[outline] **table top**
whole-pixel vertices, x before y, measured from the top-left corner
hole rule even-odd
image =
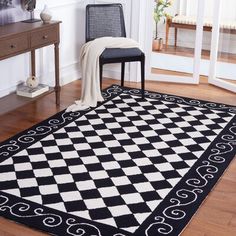
[[[38,30],[38,28],[46,28],[56,24],[60,24],[62,22],[60,21],[52,21],[49,23],[45,24],[41,21],[32,23],[19,22],[13,23],[1,26],[0,27],[0,38],[2,38],[17,34],[24,32],[35,31],[33,30]]]

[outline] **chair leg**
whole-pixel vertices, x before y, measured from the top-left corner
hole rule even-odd
[[[125,67],[125,62],[122,62],[121,65],[121,84],[122,88],[124,85],[124,81]]]
[[[144,99],[144,95],[145,85],[145,57],[144,55],[141,61],[141,87],[142,99]]]
[[[102,84],[103,70],[103,65],[100,61],[99,66],[99,71],[100,77],[99,75],[100,79],[100,88],[102,91]]]

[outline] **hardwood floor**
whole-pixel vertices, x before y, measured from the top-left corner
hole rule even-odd
[[[163,49],[162,49],[161,53],[168,54],[176,55],[181,56],[190,57],[194,57],[194,49],[192,48],[183,47],[179,46],[175,47],[176,46],[169,45],[167,49],[166,50],[165,45],[163,45]],[[219,52],[218,55],[218,61],[229,63],[236,63],[236,54],[231,53]],[[210,58],[210,51],[208,50],[202,50],[202,54],[201,58],[204,59],[209,60]],[[154,50],[153,52],[155,52]]]
[[[209,195],[189,224],[183,232],[182,236],[231,236],[236,235],[236,159],[234,159],[218,183]],[[61,105],[56,107],[54,98],[54,94],[50,94],[22,107],[0,116],[0,142],[12,136],[53,115],[57,112],[64,109],[76,99],[78,99],[80,92],[80,81],[76,81],[62,88],[61,99]],[[208,84],[205,79],[201,79],[200,85],[189,85],[164,83],[149,81],[146,82],[146,89],[149,90],[178,95],[217,102],[229,104],[236,106],[236,94],[218,88]],[[25,236],[29,235],[36,236],[42,236],[47,234],[36,231],[2,218],[0,218],[0,236]],[[119,82],[109,79],[103,81],[103,88],[115,83]],[[140,87],[140,83],[126,83],[125,86],[136,87]]]

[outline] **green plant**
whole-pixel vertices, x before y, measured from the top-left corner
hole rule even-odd
[[[166,8],[169,8],[167,7],[171,6],[172,2],[171,0],[155,0],[154,14],[155,28],[155,39],[159,38],[158,37],[158,24],[161,20],[164,17],[168,17],[169,15],[165,12]]]

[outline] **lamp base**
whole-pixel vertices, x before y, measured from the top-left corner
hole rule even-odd
[[[22,21],[22,22],[27,23],[33,23],[41,21],[40,19],[35,19],[34,16],[34,10],[31,10],[30,13],[30,19]]]
[[[33,23],[41,21],[40,19],[30,19],[22,21],[24,23]]]

